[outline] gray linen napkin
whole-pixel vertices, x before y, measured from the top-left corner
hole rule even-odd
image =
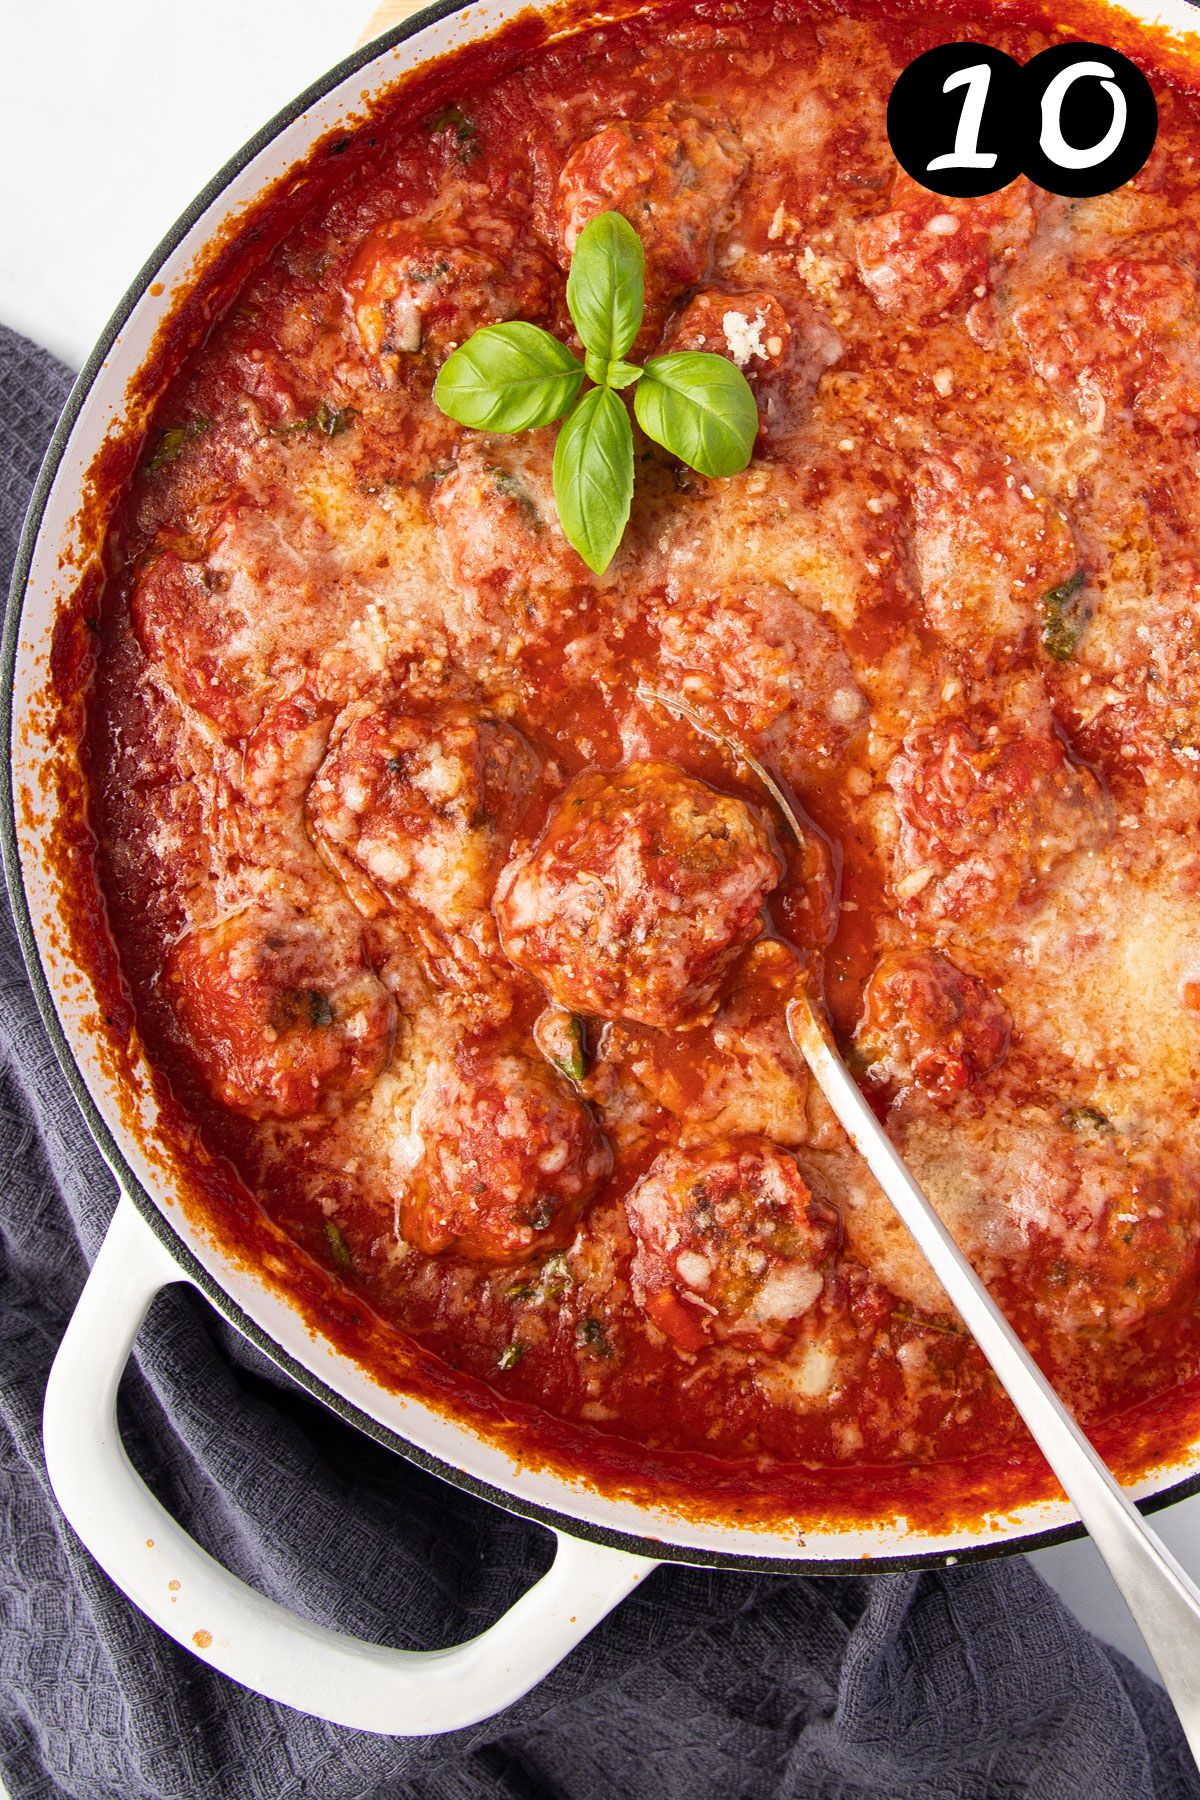
[[[737,1800],[773,1796],[826,1800],[1197,1800],[1200,1784],[1165,1696],[1126,1660],[1085,1634],[1023,1559],[926,1574],[818,1580],[662,1568],[519,1706],[469,1732],[418,1742],[349,1731],[289,1711],[227,1682],[158,1633],[99,1571],[59,1515],[47,1487],[39,1433],[40,1404],[55,1347],[114,1206],[113,1187],[58,1073],[27,986],[5,909],[0,908],[0,1764],[15,1800],[403,1800],[608,1800]],[[173,1291],[155,1303],[122,1395],[129,1451],[161,1499],[208,1550],[277,1599],[328,1625],[394,1645],[433,1648],[479,1632],[524,1589],[548,1562],[547,1534],[437,1480],[358,1434],[281,1376],[191,1292]],[[70,378],[47,354],[0,329],[0,582],[7,582],[23,507]]]

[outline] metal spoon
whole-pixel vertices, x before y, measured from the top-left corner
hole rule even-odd
[[[1194,1758],[1200,1767],[1200,1592],[1138,1512],[1010,1326],[882,1128],[843,1061],[820,1005],[805,992],[788,1004],[788,1029],[836,1116],[923,1253],[1008,1394],[1095,1543],[1144,1638],[1178,1714]]]
[[[819,1004],[805,988],[788,1004],[787,1027],[838,1119],[925,1256],[1010,1397],[1099,1550],[1148,1647],[1183,1726],[1194,1759],[1200,1768],[1200,1592],[1135,1508],[996,1305],[877,1120],[844,1063]],[[765,766],[736,738],[712,725],[691,703],[640,682],[636,694],[643,703],[658,705],[689,722],[702,736],[724,747],[756,776],[775,802],[798,845],[806,838],[791,801]]]

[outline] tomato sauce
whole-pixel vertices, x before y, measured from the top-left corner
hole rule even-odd
[[[200,1161],[211,1216],[290,1281],[311,1318],[382,1374],[602,1483],[758,1517],[868,1511],[881,1489],[913,1518],[1019,1496],[1044,1480],[1004,1395],[810,1083],[783,1021],[794,982],[817,971],[840,1039],[894,1138],[1057,1385],[1114,1454],[1163,1448],[1165,1396],[1200,1371],[1199,975],[1200,643],[1194,622],[1200,288],[1200,115],[1176,57],[1083,7],[1066,34],[1115,39],[1153,72],[1163,125],[1147,168],[1116,196],[1064,203],[1017,182],[1000,200],[931,202],[896,172],[883,125],[888,90],[907,60],[956,31],[951,8],[752,4],[671,6],[541,43],[532,25],[449,61],[319,157],[308,195],[209,301],[204,334],[164,354],[138,468],[115,494],[88,677],[83,757],[98,886],[127,996],[177,1130]],[[640,223],[651,273],[639,354],[699,339],[745,365],[763,426],[746,474],[710,482],[639,437],[631,528],[607,575],[593,578],[559,531],[548,484],[554,431],[491,438],[457,428],[432,405],[432,380],[452,345],[490,319],[528,316],[571,341],[564,286],[571,223],[608,200]],[[968,29],[1024,60],[1067,31],[1034,8],[998,7]],[[801,842],[731,744],[754,752],[796,806]]]

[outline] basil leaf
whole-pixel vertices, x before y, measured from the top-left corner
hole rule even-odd
[[[640,379],[642,371],[640,366],[624,359],[607,360],[588,350],[585,355],[585,370],[589,378],[596,384],[621,389]]]
[[[350,1270],[353,1266],[353,1257],[341,1228],[333,1219],[327,1219],[324,1225],[324,1231],[330,1255],[336,1266],[344,1271]]]
[[[607,364],[606,385],[616,389],[624,388],[639,380],[643,372],[640,366],[623,359],[616,359]]]
[[[567,282],[567,305],[585,348],[606,362],[623,358],[633,344],[642,321],[644,306],[644,250],[638,234],[620,213],[607,211],[592,219],[577,238]]]
[[[583,367],[564,345],[540,328],[522,320],[482,327],[450,355],[440,370],[433,390],[436,403],[446,415],[465,426],[496,432],[514,432],[550,423],[571,408],[584,377]]]
[[[321,399],[312,414],[283,425],[268,428],[271,436],[285,438],[301,432],[314,431],[332,439],[351,427],[358,410],[352,407],[340,409],[331,406],[327,400]]]
[[[634,391],[635,414],[644,433],[702,474],[720,477],[739,473],[750,461],[759,423],[756,403],[744,375],[728,358],[707,352],[675,352],[649,361]]]
[[[1080,568],[1066,581],[1045,593],[1041,600],[1042,621],[1041,642],[1048,655],[1056,661],[1065,662],[1073,658],[1091,616],[1091,609],[1085,596],[1081,594],[1086,578],[1086,572]]]
[[[211,428],[212,420],[205,417],[191,419],[184,425],[166,428],[159,435],[155,452],[145,466],[145,473],[154,474],[177,458],[188,442]]]
[[[1063,1115],[1063,1121],[1071,1131],[1081,1133],[1111,1133],[1113,1129],[1112,1123],[1105,1114],[1088,1105],[1071,1105],[1066,1108]]]
[[[614,1354],[613,1347],[603,1322],[593,1316],[587,1316],[577,1324],[575,1336],[577,1345],[599,1358],[608,1359]]]
[[[632,428],[625,406],[610,389],[596,386],[585,394],[560,429],[553,462],[553,486],[559,517],[567,538],[592,570],[601,574],[609,565],[619,545],[630,513],[634,481]]]
[[[533,1023],[533,1038],[538,1048],[546,1059],[563,1074],[576,1083],[581,1082],[587,1074],[587,1057],[584,1019],[580,1016],[555,1005],[545,1009]]]
[[[457,104],[449,104],[427,120],[425,129],[431,136],[443,131],[452,131],[458,143],[465,143],[476,135],[476,127]]]

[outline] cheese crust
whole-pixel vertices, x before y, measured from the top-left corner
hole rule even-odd
[[[274,250],[170,385],[111,534],[87,757],[102,886],[147,1045],[183,1105],[291,1236],[400,1329],[513,1399],[663,1451],[810,1463],[949,1461],[1007,1441],[1017,1425],[929,1272],[811,1086],[782,1022],[793,983],[818,968],[840,1038],[912,1169],[1071,1402],[1095,1420],[1200,1368],[1200,368],[1200,115],[1192,95],[1163,82],[1159,141],[1143,172],[1116,195],[1065,203],[1021,182],[984,201],[939,200],[896,171],[883,128],[887,92],[939,22],[880,2],[836,13],[777,6],[761,30],[680,7],[543,48],[444,114],[362,127],[338,181]],[[591,573],[562,535],[551,495],[552,428],[510,438],[465,432],[436,410],[432,382],[453,344],[495,318],[531,317],[569,340],[564,273],[577,231],[605,206],[622,208],[645,238],[650,302],[636,356],[679,344],[731,356],[756,388],[763,430],[746,472],[710,482],[641,439],[629,534],[605,576]],[[805,823],[800,846],[744,762],[638,689],[678,696],[782,781]],[[1043,24],[1004,9],[988,38],[1025,60],[1049,40]]]

